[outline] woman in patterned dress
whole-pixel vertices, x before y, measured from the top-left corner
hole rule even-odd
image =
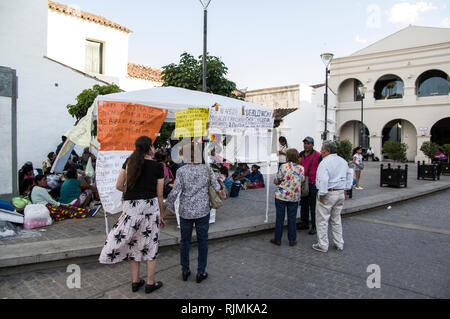
[[[118,221],[109,234],[99,259],[101,264],[112,264],[124,261],[130,261],[132,277],[132,291],[135,292],[146,283],[144,292],[149,293],[163,286],[162,281],[154,281],[156,258],[158,253],[160,225],[164,227],[165,223],[160,213],[163,209],[163,196],[164,174],[163,168],[160,163],[152,160],[152,140],[146,136],[141,136],[135,142],[135,150],[123,165],[117,181],[116,188],[123,192],[123,212]],[[147,267],[147,283],[139,277],[140,262],[146,261]]]
[[[299,152],[295,149],[288,149],[286,152],[286,159],[287,163],[280,166],[279,170],[273,183],[278,186],[275,192],[276,218],[274,239],[271,239],[271,243],[280,246],[281,242],[284,220],[287,209],[288,229],[288,238],[290,247],[296,245],[296,220],[298,205],[300,199],[301,189],[301,184],[304,179],[304,168],[298,163],[299,159]]]
[[[210,205],[208,189],[209,179],[216,191],[220,191],[222,188],[218,182],[212,169],[207,165],[200,163],[195,163],[195,148],[201,155],[201,144],[197,144],[188,144],[183,147],[183,159],[187,164],[178,169],[173,189],[170,193],[165,204],[169,210],[175,211],[174,203],[181,192],[179,209],[181,238],[180,245],[180,261],[182,268],[182,279],[186,282],[190,274],[189,257],[190,244],[192,237],[192,231],[194,224],[196,229],[198,245],[198,263],[196,280],[198,284],[209,276],[206,271],[208,248],[208,236],[210,213]]]

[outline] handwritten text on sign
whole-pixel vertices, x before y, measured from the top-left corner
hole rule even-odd
[[[174,131],[175,138],[180,136],[187,137],[199,137],[206,136],[206,128],[208,120],[209,114],[209,109],[205,108],[190,108],[176,113],[175,133]]]
[[[131,151],[100,151],[98,154],[96,168],[96,183],[102,205],[105,211],[112,214],[119,213],[122,209],[122,193],[116,189],[116,183],[123,164],[131,153]]]
[[[233,135],[245,132],[245,135],[266,135],[269,130],[273,129],[273,110],[269,110],[247,106],[241,109],[222,106],[217,107],[213,106],[210,110],[209,117],[209,134],[228,134]]]
[[[167,110],[152,107],[143,105],[125,102],[100,101],[98,107],[98,115],[97,132],[101,150],[134,150],[134,143],[137,138],[141,136],[149,136],[154,141],[167,115]]]

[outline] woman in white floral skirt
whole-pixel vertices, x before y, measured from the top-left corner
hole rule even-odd
[[[124,261],[130,261],[132,277],[132,291],[136,292],[146,283],[144,292],[149,293],[162,287],[162,281],[154,281],[156,258],[158,253],[160,225],[164,227],[164,221],[160,213],[163,209],[163,196],[164,174],[163,168],[160,163],[153,161],[151,156],[152,148],[152,140],[146,136],[141,136],[135,142],[135,150],[123,165],[117,181],[116,188],[123,192],[123,212],[118,221],[109,234],[99,259],[101,264],[112,264]],[[139,275],[140,262],[147,262],[147,284]]]

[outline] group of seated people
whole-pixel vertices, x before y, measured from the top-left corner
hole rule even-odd
[[[25,163],[19,171],[18,175],[20,197],[29,199],[34,204],[44,204],[48,209],[53,220],[58,221],[70,218],[83,218],[95,215],[101,206],[101,204],[90,210],[87,208],[92,201],[99,199],[98,192],[95,186],[88,183],[83,179],[79,178],[78,170],[84,170],[90,157],[95,168],[95,156],[91,154],[88,146],[83,150],[83,154],[80,158],[77,153],[73,151],[65,167],[65,174],[55,174],[50,171],[57,156],[57,152],[50,152],[42,164],[42,170],[34,168],[31,162]],[[60,150],[65,139],[58,147],[57,151]]]

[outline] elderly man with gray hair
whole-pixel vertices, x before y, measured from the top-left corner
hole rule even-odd
[[[323,159],[319,165],[317,172],[316,183],[318,190],[318,196],[316,208],[316,226],[318,239],[318,243],[313,244],[312,248],[321,252],[327,252],[329,244],[328,239],[328,223],[331,218],[331,227],[335,249],[341,251],[344,247],[344,243],[342,234],[341,213],[344,204],[345,196],[345,190],[349,188],[348,185],[352,183],[348,178],[348,163],[341,157],[337,155],[337,148],[335,143],[331,141],[324,141],[322,145],[321,154]]]

